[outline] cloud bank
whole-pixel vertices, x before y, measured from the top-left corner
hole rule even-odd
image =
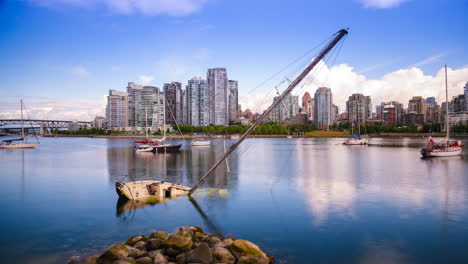
[[[92,9],[100,7],[104,8],[112,13],[125,15],[136,14],[134,13],[151,16],[158,15],[183,16],[188,15],[198,11],[209,1],[207,0],[27,0],[31,3],[40,6],[52,8],[57,8],[70,7]]]
[[[402,3],[410,1],[411,0],[359,0],[365,8],[392,8],[397,7]]]

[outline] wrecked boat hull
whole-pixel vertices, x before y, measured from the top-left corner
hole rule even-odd
[[[121,197],[125,197],[126,199],[133,200],[150,203],[158,203],[167,199],[171,199],[188,193],[191,188],[184,186],[162,181],[151,181],[147,180],[145,181],[136,181],[125,183],[116,182],[115,185],[117,194]]]

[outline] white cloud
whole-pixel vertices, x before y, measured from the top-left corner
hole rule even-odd
[[[306,90],[313,96],[317,88],[321,86],[325,86],[332,89],[334,104],[338,105],[341,113],[345,111],[345,104],[349,96],[354,93],[360,93],[371,96],[373,108],[375,112],[375,105],[389,101],[398,101],[406,106],[408,102],[413,96],[436,97],[439,104],[445,101],[444,76],[444,71],[442,67],[435,75],[425,74],[421,69],[414,67],[403,69],[388,73],[379,79],[369,79],[364,75],[356,72],[352,66],[345,64],[341,64],[330,68],[323,66],[321,71],[316,76],[310,84],[303,87],[300,85],[292,92],[301,98]],[[468,67],[457,69],[448,68],[448,80],[449,98],[456,95],[463,93],[463,88],[468,79]],[[240,95],[239,101],[243,109],[255,109],[260,112],[270,105],[273,97],[260,94],[256,94]],[[259,109],[258,105],[266,105]],[[268,104],[263,103],[266,99]]]
[[[80,8],[85,8],[89,9],[99,7],[103,7],[113,13],[127,15],[136,13],[146,15],[160,15],[164,14],[172,16],[184,16],[198,11],[210,0],[93,0],[27,0],[30,2],[37,5],[53,8],[60,7],[68,7],[68,6]]]
[[[359,0],[363,5],[366,8],[390,8],[397,7],[402,3],[410,1],[411,0]]]
[[[85,67],[81,66],[76,66],[71,69],[71,71],[72,73],[81,77],[87,76],[91,74],[90,73]]]
[[[139,77],[139,81],[144,85],[150,84],[154,79],[154,77],[153,76],[145,75],[140,75]]]

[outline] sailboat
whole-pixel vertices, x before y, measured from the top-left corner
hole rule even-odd
[[[34,148],[39,144],[35,143],[28,143],[26,138],[25,136],[24,129],[23,108],[23,101],[21,98],[20,102],[21,106],[21,138],[4,140],[0,142],[0,149],[17,149]]]
[[[423,157],[441,157],[454,156],[461,155],[464,147],[462,141],[456,141],[450,142],[450,135],[449,112],[448,94],[447,73],[447,65],[445,65],[445,79],[446,101],[446,137],[439,141],[435,141],[431,136],[429,139],[428,146],[421,149],[420,152]]]
[[[343,29],[333,35],[333,38],[320,53],[312,61],[303,71],[273,103],[252,125],[245,133],[241,135],[239,139],[227,150],[200,179],[196,185],[191,188],[161,181],[136,181],[125,183],[115,182],[116,191],[119,196],[131,200],[148,201],[152,200],[159,201],[163,198],[171,198],[188,193],[189,197],[206,181],[221,164],[227,160],[232,152],[254,131],[257,126],[265,120],[271,113],[293,90],[297,86],[302,82],[315,67],[338,43],[342,38],[348,34],[347,29]]]
[[[153,147],[153,151],[156,152],[164,152],[179,151],[182,145],[183,144],[173,144],[167,143],[165,142],[166,138],[166,129],[165,122],[166,124],[165,117],[165,112],[164,110],[164,115],[163,134],[163,138],[158,140],[157,141],[155,145]]]
[[[153,146],[149,143],[148,138],[148,134],[147,115],[147,110],[145,107],[145,128],[146,140],[144,141],[138,141],[134,142],[134,148],[135,152],[152,152],[153,150]]]
[[[345,142],[343,142],[343,144],[348,145],[366,145],[368,144],[368,140],[365,136],[361,136],[360,130],[360,126],[358,123],[359,128],[358,129],[358,134],[353,134],[353,126],[351,134]]]

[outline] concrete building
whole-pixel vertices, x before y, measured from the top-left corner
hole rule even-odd
[[[109,129],[123,129],[127,127],[128,123],[128,94],[124,92],[113,90],[109,90],[109,95],[107,96],[106,117],[107,125]]]
[[[158,87],[148,86],[144,86],[141,90],[136,97],[136,126],[141,128],[145,127],[147,122],[148,127],[154,129],[158,128],[162,128],[164,124],[165,102],[163,92]]]
[[[382,114],[383,125],[390,126],[395,126],[396,124],[395,106],[391,104],[389,104],[384,106]]]
[[[316,90],[314,97],[314,122],[316,127],[323,129],[328,129],[332,122],[332,105],[333,105],[331,89],[325,87],[321,87]]]
[[[337,105],[333,104],[332,107],[332,123],[337,123],[337,122],[339,115],[339,107]]]
[[[437,103],[435,97],[427,97],[426,100],[426,105],[436,105]]]
[[[465,105],[465,111],[467,111],[468,113],[468,81],[467,81],[464,88]]]
[[[143,88],[143,86],[141,85],[136,84],[132,82],[129,82],[127,86],[128,102],[128,127],[136,127],[136,98],[138,94]]]
[[[277,123],[281,123],[290,118],[291,118],[299,113],[299,108],[298,101],[299,97],[297,96],[296,96],[289,95],[284,98],[282,102],[276,106],[270,114],[268,120],[269,121]],[[273,98],[273,102],[276,102],[279,98],[279,96],[277,96]]]
[[[426,103],[425,99],[422,98],[422,96],[414,96],[413,98],[409,100],[408,106],[408,110],[407,114],[409,118],[407,118],[407,123],[413,123],[422,124],[425,122],[426,108]]]
[[[211,69],[208,69],[207,78],[208,86],[210,94],[209,106],[210,114],[210,123],[216,125],[220,125],[227,126],[229,123],[228,112],[229,114],[228,103],[228,82],[227,73],[225,68],[215,68]]]
[[[188,81],[185,92],[186,102],[186,111],[187,119],[186,124],[194,126],[207,126],[210,124],[209,117],[210,112],[209,105],[209,101],[210,95],[208,87],[207,81],[199,77],[195,77]]]
[[[313,121],[314,111],[313,113],[314,105],[314,101],[313,99],[308,92],[305,92],[302,98],[302,111],[307,114],[307,116],[308,120]]]
[[[382,109],[382,115],[381,113],[382,119],[381,118],[383,124],[387,123],[391,125],[403,125],[405,122],[405,114],[404,109],[402,104],[396,101],[392,101],[388,102],[382,102],[380,106],[380,109]],[[394,112],[391,117],[395,120],[389,120],[385,118],[389,118],[388,113],[385,116],[385,107],[388,105],[392,105],[394,108]]]
[[[382,115],[383,109],[382,105],[376,105],[376,114],[375,119],[377,119],[382,120]]]
[[[457,96],[454,96],[450,103],[449,108],[450,106],[450,113],[452,114],[456,114],[461,113],[467,111],[465,108],[465,94],[461,94]]]
[[[355,127],[366,124],[367,120],[371,119],[372,111],[371,99],[370,96],[365,96],[359,93],[351,95],[346,103],[347,113],[348,111],[348,119],[350,123]]]
[[[106,118],[102,116],[96,116],[92,122],[91,125],[94,129],[95,128],[102,129],[106,127]]]
[[[228,89],[229,91],[228,96],[229,122],[238,122],[239,120],[239,114],[238,93],[238,81],[234,80],[229,80],[228,83]]]
[[[184,94],[182,90],[182,84],[178,82],[173,82],[169,83],[163,84],[163,88],[165,100],[165,112],[166,124],[182,124],[184,120]]]

